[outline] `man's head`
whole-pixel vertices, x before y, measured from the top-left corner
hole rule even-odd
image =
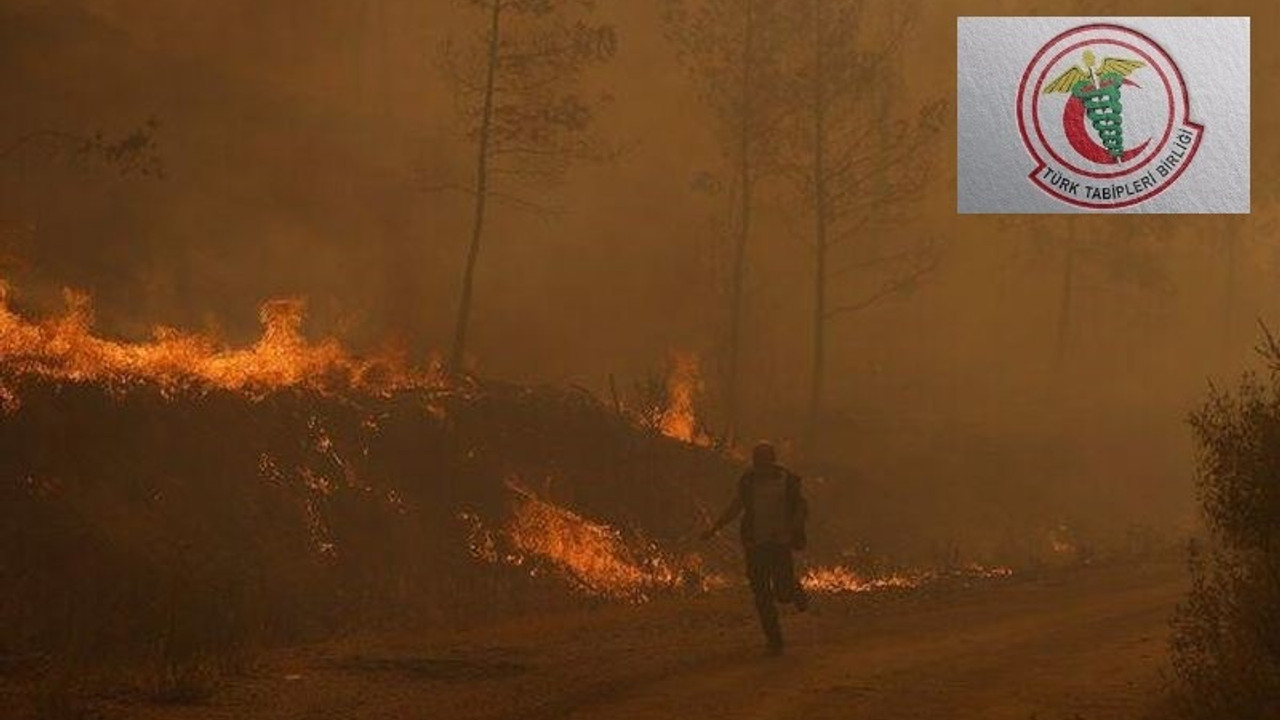
[[[752,460],[753,466],[758,468],[769,467],[775,465],[777,461],[777,457],[775,449],[773,445],[766,441],[760,441],[754,447],[752,453]]]

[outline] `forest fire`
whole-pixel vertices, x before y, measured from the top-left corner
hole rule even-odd
[[[220,345],[214,338],[157,326],[150,341],[133,343],[102,338],[93,333],[93,308],[88,294],[65,290],[66,313],[58,317],[32,322],[21,317],[8,307],[8,287],[0,282],[0,367],[8,376],[34,376],[53,381],[98,382],[111,386],[152,382],[167,391],[214,388],[259,395],[272,390],[298,386],[318,391],[348,388],[384,393],[399,389],[437,387],[442,381],[437,369],[417,370],[397,358],[356,358],[332,338],[312,343],[301,334],[306,305],[301,299],[277,299],[263,303],[258,313],[264,332],[250,347],[236,349]],[[12,405],[16,400],[11,392],[6,394]]]
[[[608,524],[590,519],[541,498],[513,479],[506,483],[514,498],[511,518],[498,530],[489,529],[481,519],[470,513],[459,513],[459,519],[468,525],[471,556],[486,563],[528,568],[532,576],[548,572],[568,582],[574,590],[589,595],[639,602],[649,600],[655,592],[679,590],[703,592],[724,588],[732,583],[722,575],[706,571],[700,556],[692,553],[681,557],[662,551],[656,544],[634,534],[630,536]],[[803,572],[800,583],[809,592],[829,594],[852,594],[895,589],[913,589],[947,578],[976,579],[997,579],[1012,576],[1012,569],[973,564],[943,571],[902,571],[880,576],[865,576],[844,565],[816,566]]]
[[[683,442],[707,446],[711,445],[711,438],[699,428],[695,401],[703,389],[698,356],[692,352],[678,351],[672,354],[671,365],[666,382],[666,406],[661,413],[660,430],[664,435]]]
[[[637,536],[630,536],[607,524],[592,520],[540,498],[513,479],[506,482],[513,495],[512,515],[500,531],[489,530],[476,516],[464,513],[459,518],[469,524],[471,554],[482,561],[529,568],[534,575],[547,571],[565,580],[576,590],[584,594],[640,602],[648,600],[654,592],[683,589],[708,590],[726,584],[721,576],[703,573],[701,558],[695,554],[678,558],[663,552],[653,543]]]
[[[1147,3],[1121,19],[1041,11],[1046,3],[901,0],[338,0],[0,0],[0,566],[0,720],[295,720],[301,718],[798,718],[1280,718],[1280,184],[1280,135],[1264,132],[1275,94],[1251,92],[1280,62],[1280,47],[1249,45],[1280,23],[1280,3],[1223,3],[1225,17],[1193,17],[1209,3]],[[1041,180],[1097,170],[1060,198]]]

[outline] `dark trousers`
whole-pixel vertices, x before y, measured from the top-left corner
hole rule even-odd
[[[770,645],[781,646],[782,638],[776,603],[788,603],[803,599],[804,591],[796,579],[791,548],[777,543],[765,543],[746,546],[745,551],[748,578],[762,629]]]

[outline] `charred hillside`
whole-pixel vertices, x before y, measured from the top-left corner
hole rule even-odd
[[[384,620],[473,621],[531,604],[568,601],[563,575],[589,590],[604,590],[590,574],[649,573],[632,590],[655,584],[670,590],[698,580],[702,570],[696,556],[657,555],[656,547],[688,535],[729,484],[735,465],[712,449],[667,437],[620,403],[603,403],[584,391],[449,379],[390,360],[358,360],[331,342],[310,343],[300,336],[300,304],[265,305],[263,339],[243,351],[222,348],[207,339],[163,331],[150,343],[119,343],[92,335],[87,304],[74,302],[69,315],[37,324],[0,312],[0,495],[0,575],[4,653],[177,661]],[[503,554],[526,553],[520,564],[484,562],[477,534],[511,536],[502,526],[514,517],[527,526]],[[540,556],[573,551],[574,540],[596,542],[579,565],[536,572]]]
[[[256,397],[225,390],[167,392],[152,385],[112,388],[95,383],[10,378],[7,385],[22,401],[0,421],[0,471],[3,475],[5,636],[16,649],[66,648],[96,654],[136,647],[140,637],[198,647],[219,646],[252,638],[287,638],[389,615],[441,617],[517,601],[490,595],[493,573],[471,558],[468,527],[460,513],[502,522],[514,497],[508,483],[516,479],[542,496],[622,527],[641,527],[654,539],[672,539],[694,528],[703,499],[722,487],[733,468],[714,453],[643,431],[584,393],[493,384],[448,391],[409,390],[379,395],[326,395],[307,389],[281,389]]]

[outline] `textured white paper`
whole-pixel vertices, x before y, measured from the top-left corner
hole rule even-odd
[[[961,17],[957,27],[957,189],[959,213],[1248,213],[1250,208],[1250,18],[1174,17]],[[1086,70],[1084,50],[1093,50],[1089,72],[1096,72],[1104,59],[1155,59],[1132,72],[1120,91],[1125,143],[1113,142],[1111,156],[1090,156],[1082,150],[1103,151],[1099,143],[1111,142],[1085,119],[1083,132],[1069,126],[1071,92],[1051,93],[1052,79],[1075,67]],[[1181,137],[1175,110],[1165,111],[1165,96],[1177,96],[1179,83],[1185,87],[1186,118],[1192,124]],[[1122,33],[1108,34],[1110,25],[1142,35],[1163,51],[1163,56],[1138,41],[1129,49]],[[1035,123],[1028,108],[1037,101]]]

